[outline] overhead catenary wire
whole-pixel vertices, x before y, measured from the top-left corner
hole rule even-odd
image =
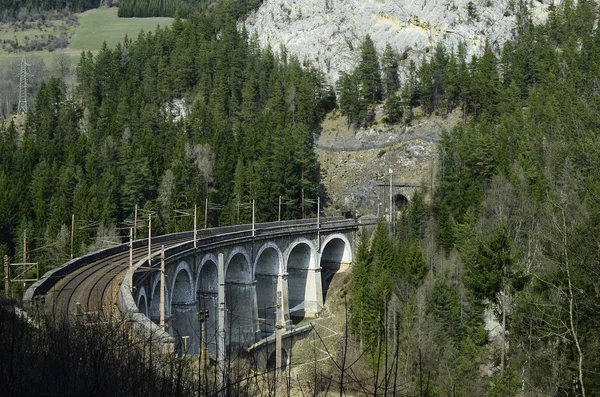
[[[137,227],[148,227],[148,220],[141,217],[145,216],[157,214],[157,211],[141,208],[137,209],[137,204],[135,210],[129,217],[117,222],[105,224],[100,220],[96,220],[76,219],[72,216],[72,228],[81,232],[91,232],[100,230],[101,227],[110,232],[111,230],[119,232],[126,231],[133,227],[135,232]],[[183,208],[179,209],[174,209],[174,215],[166,217],[161,213],[159,218],[163,221],[168,220],[175,220],[187,217],[193,216],[193,208]],[[220,211],[225,209],[225,205],[214,203],[206,200],[207,207],[206,210],[213,210]],[[297,200],[296,199],[281,200],[281,206],[296,206],[300,207],[303,205]],[[59,242],[54,242],[29,250],[29,252],[38,252],[56,246]],[[240,210],[249,210],[253,207],[251,202],[237,202],[236,207]],[[102,239],[95,242],[113,245],[118,245],[123,242],[109,239]],[[28,241],[47,241],[47,238],[35,237],[29,237]],[[305,199],[305,204],[313,204],[318,201],[311,199]],[[127,236],[120,234],[114,237],[125,239]],[[135,219],[130,219],[132,215]],[[136,237],[134,231],[134,239]],[[137,214],[138,219],[135,218]]]

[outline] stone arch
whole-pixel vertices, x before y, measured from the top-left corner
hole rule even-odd
[[[289,272],[289,264],[292,259],[292,255],[293,251],[298,247],[296,246],[303,244],[307,246],[310,251],[310,256],[311,254],[310,260],[311,262],[309,266],[305,268],[311,268],[316,267],[316,255],[317,251],[315,245],[311,240],[304,238],[298,238],[292,242],[284,252],[284,266],[285,264],[284,271]]]
[[[267,370],[275,370],[276,368],[276,351],[273,351],[269,356],[267,360]],[[287,367],[288,362],[289,358],[287,350],[284,348],[282,348],[281,353],[281,369],[282,373]]]
[[[217,256],[212,253],[209,253],[204,256],[200,262],[200,265],[196,277],[194,290],[198,293],[198,291],[203,290],[207,290],[210,288],[211,292],[217,292],[218,290],[218,275],[219,274],[215,273],[214,291],[212,285],[201,286],[202,279],[201,275],[205,266],[211,266],[211,263],[217,268],[218,261]]]
[[[139,290],[138,294],[137,303],[138,311],[146,316],[148,316],[149,315],[148,308],[149,307],[148,302],[148,298],[146,293],[146,289],[143,285]]]
[[[350,241],[349,240],[346,235],[338,233],[328,236],[327,239],[321,244],[320,259],[321,264],[323,259],[332,254],[340,254],[340,263],[347,264],[351,263],[353,259],[353,255]],[[330,243],[332,243],[333,241],[336,246],[336,251],[330,251],[326,256],[326,251]],[[343,251],[338,251],[341,249]]]
[[[245,248],[237,246],[232,249],[227,258],[225,262],[225,266],[224,271],[226,278],[229,273],[229,268],[235,258],[241,255],[244,259],[248,266],[248,273],[247,271],[248,276],[247,280],[252,281],[252,270],[250,267],[251,260],[249,255]],[[233,263],[239,263],[237,260]],[[244,280],[247,278],[243,277],[241,278]],[[232,273],[236,273],[235,269]]]
[[[205,320],[205,343],[209,353],[215,355],[217,354],[218,328],[218,320],[219,316],[218,307],[218,258],[213,254],[207,254],[202,258],[197,276],[195,289],[198,300],[198,309],[202,311],[207,310],[209,315]],[[194,349],[199,349],[199,340]]]
[[[304,238],[298,238],[287,249],[285,255],[285,267],[287,274],[289,311],[291,316],[298,321],[302,319],[308,313],[316,313],[318,310],[319,298],[316,290],[321,288],[316,285],[315,277],[319,276],[317,262],[316,263],[317,251],[312,241]]]
[[[257,266],[262,258],[265,251],[267,251],[266,255],[270,255],[270,259],[275,259],[270,264],[276,263],[278,267],[274,267],[267,269],[262,269],[269,271],[265,274],[278,274],[283,273],[284,268],[283,265],[283,255],[278,245],[272,242],[267,242],[263,244],[256,255],[255,261],[253,265],[253,275],[255,275],[257,270]],[[260,264],[264,264],[264,262]]]
[[[185,261],[181,261],[177,266],[173,274],[173,281],[171,282],[170,297],[169,306],[172,306],[173,300],[176,302],[188,303],[194,300],[192,281],[193,280],[192,273],[189,266]]]
[[[241,247],[235,247],[230,253],[227,261],[225,265],[225,295],[226,317],[225,325],[226,333],[229,339],[224,346],[239,347],[247,347],[253,344],[256,338],[255,321],[257,316],[256,309],[256,289],[252,277],[252,265],[246,250]]]
[[[254,280],[256,280],[256,290],[258,321],[258,325],[263,335],[266,336],[273,333],[276,317],[277,294],[280,275],[282,276],[283,264],[283,256],[281,251],[277,245],[271,242],[266,242],[259,250],[256,257],[254,265]],[[283,294],[283,284],[279,287]]]
[[[350,264],[352,261],[352,251],[349,239],[343,234],[338,233],[330,236],[322,243],[319,262],[321,269],[321,281],[323,304],[325,301],[330,283],[334,276],[343,264]]]
[[[177,266],[173,274],[173,280],[171,284],[170,304],[171,322],[168,330],[175,338],[175,348],[177,353],[182,354],[192,353],[191,349],[196,338],[196,334],[194,325],[197,323],[197,313],[192,282],[193,279],[189,265],[185,261],[181,261]]]
[[[149,316],[153,321],[157,323],[159,322],[160,302],[160,273],[156,271],[157,275],[153,277],[154,279],[152,283],[151,302],[149,310]],[[168,284],[165,279],[164,289],[165,291],[165,321],[170,315],[169,294]]]

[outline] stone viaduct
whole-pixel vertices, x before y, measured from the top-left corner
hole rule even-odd
[[[273,334],[278,310],[288,332],[292,331],[295,323],[304,318],[318,316],[325,302],[330,281],[337,271],[349,265],[353,259],[354,236],[358,226],[355,221],[338,218],[330,218],[322,220],[298,221],[292,225],[267,227],[245,232],[231,238],[210,238],[199,240],[195,248],[188,242],[165,251],[164,311],[165,329],[174,340],[176,353],[198,354],[200,344],[200,319],[198,313],[208,310],[208,317],[205,321],[205,343],[210,354],[222,360],[229,349],[246,349]],[[157,325],[160,314],[160,271],[149,270],[147,259],[136,264],[132,278],[133,288],[129,286],[127,278],[121,286],[120,299],[125,312],[151,319]],[[159,262],[160,252],[153,252],[150,265],[154,270]],[[282,305],[277,304],[278,292],[282,297]]]

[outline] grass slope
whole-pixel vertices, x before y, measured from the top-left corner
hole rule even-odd
[[[152,31],[159,25],[163,27],[172,24],[173,18],[117,18],[118,9],[113,7],[89,10],[79,15],[79,26],[75,31],[65,51],[72,59],[74,65],[78,62],[82,51],[91,51],[96,55],[105,40],[111,48],[122,41],[125,35],[135,40],[141,30]],[[46,50],[38,51],[8,53],[0,49],[0,67],[13,59],[20,59],[24,55],[41,57],[47,68],[51,68],[54,53]],[[4,31],[0,28],[0,41],[3,37],[12,39],[15,35],[18,39],[27,34],[32,35],[38,31],[22,32]]]
[[[94,9],[81,14],[79,18],[80,25],[73,38],[67,47],[69,50],[81,52],[83,50],[96,52],[101,48],[104,41],[111,47],[122,41],[126,33],[132,40],[136,38],[140,30],[149,31],[155,30],[158,24],[162,27],[172,24],[173,18],[158,17],[156,18],[118,18],[117,14],[118,8],[112,8]]]

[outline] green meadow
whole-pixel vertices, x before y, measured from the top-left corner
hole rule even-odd
[[[154,18],[118,18],[117,13],[117,8],[112,8],[104,9],[96,9],[87,11],[79,16],[80,25],[66,49],[81,53],[82,50],[97,52],[101,47],[104,41],[111,47],[122,41],[125,35],[133,39],[137,37],[140,30],[148,31],[155,30],[157,26],[168,26],[172,23],[173,18],[160,17]]]
[[[97,54],[105,41],[111,47],[122,41],[125,35],[132,39],[136,38],[141,30],[148,31],[155,30],[157,26],[169,26],[174,19],[165,17],[153,18],[117,18],[117,7],[109,8],[95,9],[79,14],[79,26],[72,29],[68,46],[64,50],[66,54],[70,55],[74,64],[78,62],[82,51],[90,51]],[[10,53],[0,49],[0,67],[7,62],[14,59],[19,59],[25,54],[39,57],[44,60],[47,67],[51,66],[54,53],[46,50],[25,52],[16,52]],[[19,39],[27,34],[31,36],[41,33],[37,29],[15,32],[0,25],[0,41],[6,39]]]

